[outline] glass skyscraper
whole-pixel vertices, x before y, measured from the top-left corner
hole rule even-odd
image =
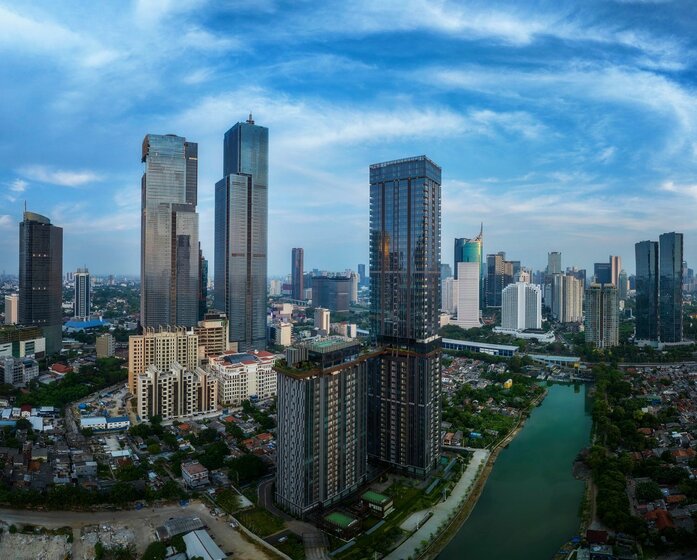
[[[63,229],[52,224],[47,217],[32,212],[24,211],[23,220],[19,225],[19,303],[18,322],[22,325],[33,325],[41,328],[46,341],[46,354],[52,354],[60,352],[62,345],[62,279]]]
[[[635,336],[637,340],[643,340],[658,341],[658,287],[659,283],[658,270],[658,258],[659,250],[658,243],[654,241],[643,241],[635,244],[636,270],[636,326]]]
[[[91,307],[91,284],[89,272],[87,268],[79,268],[74,276],[74,315],[75,319],[85,321],[89,319]]]
[[[199,301],[199,247],[197,203],[197,175],[198,161],[197,144],[175,135],[156,135],[150,134],[145,136],[142,147],[142,161],[145,166],[141,184],[142,194],[141,237],[141,323],[143,327],[156,327],[170,325],[193,327],[197,324]]]
[[[292,290],[292,297],[296,300],[304,300],[304,252],[302,248],[292,248],[292,263],[291,261],[292,268],[291,272]]]
[[[659,331],[660,341],[664,343],[682,342],[683,332],[682,270],[683,254],[683,234],[672,232],[659,235]]]
[[[240,350],[266,348],[267,284],[268,170],[268,128],[255,125],[251,115],[245,123],[239,122],[226,132],[224,138],[224,178],[215,184],[215,308],[225,312],[229,320],[230,341],[237,343]]]
[[[371,334],[384,351],[372,363],[368,392],[368,414],[369,454],[371,458],[404,472],[418,476],[426,476],[437,463],[440,436],[440,399],[441,393],[439,324],[440,288],[441,196],[441,169],[424,155],[370,166],[370,236]]]

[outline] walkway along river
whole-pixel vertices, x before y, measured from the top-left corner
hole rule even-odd
[[[548,394],[539,407],[534,409],[522,430],[508,447],[500,453],[482,493],[470,517],[437,558],[441,560],[549,560],[562,545],[579,531],[579,510],[584,491],[584,482],[574,479],[572,472],[573,463],[579,451],[589,443],[591,424],[590,410],[587,406],[586,386],[560,385],[548,386]]]

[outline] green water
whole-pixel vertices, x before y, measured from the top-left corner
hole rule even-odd
[[[590,411],[586,406],[586,386],[554,385],[548,388],[548,393],[541,406],[534,409],[522,430],[510,445],[500,453],[480,498],[471,516],[439,556],[439,560],[549,560],[563,544],[579,531],[579,508],[584,491],[584,483],[572,477],[572,464],[579,451],[589,443],[591,425]]]

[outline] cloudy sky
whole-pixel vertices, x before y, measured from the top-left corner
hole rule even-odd
[[[65,229],[65,271],[85,264],[95,273],[138,273],[139,267],[140,148],[145,133],[175,133],[199,144],[199,206],[204,254],[213,255],[213,186],[222,174],[222,138],[225,131],[252,111],[256,122],[270,128],[269,274],[289,272],[291,247],[304,246],[306,267],[342,270],[367,260],[369,163],[425,153],[443,167],[443,260],[450,263],[454,236],[473,236],[484,221],[486,252],[506,251],[508,256],[536,269],[545,266],[547,251],[562,250],[563,264],[589,267],[611,254],[622,255],[627,271],[634,272],[633,243],[669,231],[684,231],[686,260],[697,266],[697,5],[690,1],[613,0],[474,2],[434,0],[285,2],[273,0],[210,1],[144,0],[140,2],[0,2],[0,271],[17,272],[17,226],[24,202]]]

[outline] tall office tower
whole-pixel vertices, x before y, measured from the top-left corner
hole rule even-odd
[[[557,274],[561,274],[562,270],[561,252],[548,252],[548,263],[546,272],[548,275]]]
[[[174,328],[160,328],[159,332],[151,328],[146,329],[143,335],[133,335],[129,337],[129,351],[128,384],[130,392],[136,396],[136,383],[138,375],[146,371],[149,366],[153,365],[160,370],[168,369],[175,361],[191,371],[199,365],[199,339],[197,334],[184,328],[176,327]]]
[[[5,295],[5,307],[4,316],[5,314],[4,323],[7,324],[17,324],[18,320],[19,298],[17,294]]]
[[[328,335],[330,331],[331,324],[330,323],[330,310],[322,307],[316,307],[314,314],[314,324],[320,335]]]
[[[583,299],[584,287],[582,281],[573,276],[560,274],[555,274],[553,277],[552,290],[553,288],[552,301],[552,313],[557,320],[562,323],[581,323],[583,316]]]
[[[622,269],[618,277],[618,298],[621,302],[627,300],[628,294],[629,285],[628,278],[626,271]]]
[[[611,283],[617,287],[619,286],[619,275],[622,268],[621,256],[616,256],[610,255],[609,260]]]
[[[312,305],[327,308],[334,312],[348,312],[350,308],[352,285],[352,279],[348,277],[338,276],[316,276],[312,278]]]
[[[594,263],[594,271],[595,283],[602,284],[612,284],[612,270],[611,265],[608,261],[608,263]]]
[[[659,338],[662,343],[673,343],[682,341],[683,333],[682,265],[683,257],[683,234],[672,232],[659,235]]]
[[[585,340],[598,348],[608,348],[619,345],[619,332],[618,309],[617,288],[612,283],[603,285],[595,283],[586,289],[585,300]]]
[[[480,303],[482,272],[482,232],[473,239],[461,238],[456,238],[454,243],[455,283],[458,288],[454,288],[453,295],[457,312],[457,319],[455,323],[463,329],[475,328],[481,326],[480,317]]]
[[[276,500],[283,508],[300,517],[319,507],[327,508],[354,492],[367,481],[367,405],[366,398],[370,355],[360,355],[360,343],[342,338],[333,337],[303,347],[286,349],[287,367],[278,368],[278,418],[277,437]],[[299,368],[294,358],[303,358],[303,367]]]
[[[358,301],[358,295],[359,275],[355,272],[351,272],[350,275],[351,282],[350,301],[351,304],[356,304]]]
[[[194,326],[198,320],[199,300],[199,224],[196,210],[197,192],[198,145],[176,135],[159,135],[147,134],[142,143],[142,160],[146,167],[142,178],[141,253],[141,323],[144,328],[155,328],[165,325]]]
[[[441,310],[452,315],[456,313],[457,309],[457,294],[458,284],[453,277],[447,277],[442,281],[441,292]]]
[[[79,268],[74,275],[74,319],[81,321],[86,321],[90,318],[91,302],[91,287],[89,271],[85,268]]]
[[[441,281],[445,279],[446,278],[451,277],[453,276],[453,272],[452,267],[448,264],[443,262],[440,266],[440,277]]]
[[[199,242],[199,274],[198,297],[198,320],[202,321],[208,309],[207,296],[208,298],[208,260],[204,258],[202,250]]]
[[[292,251],[291,275],[292,291],[292,298],[296,300],[304,300],[304,250],[301,248],[293,248]]]
[[[239,122],[225,133],[223,178],[215,185],[215,307],[226,313],[230,321],[230,341],[237,342],[240,350],[265,348],[266,338],[267,294],[268,170],[268,128],[255,125],[251,115],[245,123]]]
[[[412,475],[425,476],[435,467],[439,455],[441,382],[440,369],[441,342],[439,337],[441,208],[441,169],[424,155],[370,166],[370,216],[371,334],[384,351],[373,365],[377,370],[370,376],[368,389],[369,409],[369,455],[376,460]]]
[[[635,313],[636,317],[635,338],[639,340],[658,341],[658,301],[659,295],[658,288],[659,284],[658,263],[659,247],[657,242],[651,241],[643,241],[635,244],[636,268],[635,286],[636,292],[636,304]]]
[[[536,329],[541,329],[542,319],[541,308],[542,296],[540,288],[534,285],[522,282],[517,282],[508,286],[503,290],[502,297],[502,314],[501,327],[505,329],[517,330]]]
[[[46,354],[52,354],[59,352],[62,346],[62,282],[63,232],[62,228],[52,225],[48,218],[32,212],[24,211],[23,220],[19,225],[19,302],[18,323],[24,325],[34,325],[42,328],[46,343]]]
[[[226,315],[222,313],[212,311],[207,313],[194,329],[194,333],[198,336],[199,354],[199,358],[221,355],[229,350],[231,345],[229,341],[229,324]]]
[[[365,264],[359,264],[357,265],[357,269],[359,276],[359,284],[361,287],[367,285],[367,280],[366,273]]]
[[[487,307],[501,307],[501,298],[503,289],[513,282],[513,262],[505,260],[505,252],[499,252],[499,253],[487,255],[486,301]]]

